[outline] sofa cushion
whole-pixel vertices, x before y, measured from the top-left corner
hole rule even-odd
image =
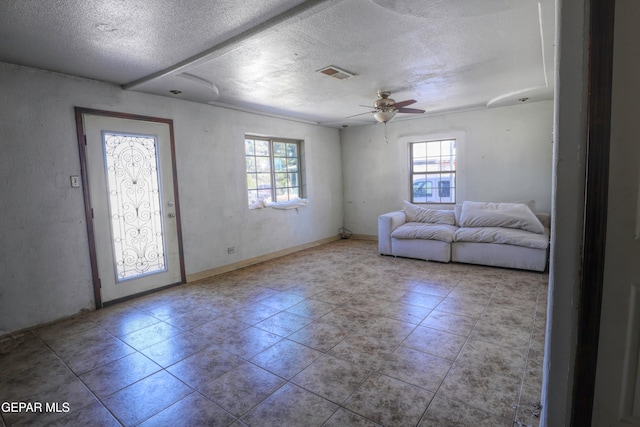
[[[519,246],[537,249],[546,249],[549,245],[549,238],[548,231],[542,234],[532,233],[524,230],[498,227],[462,227],[455,232],[453,238],[455,242],[493,243]]]
[[[549,215],[544,213],[537,213],[535,207],[535,200],[529,200],[527,201],[523,201],[509,202],[512,203],[525,204],[531,209],[541,222],[545,228],[549,228],[549,224],[543,220],[544,215]],[[462,206],[462,204],[456,204],[454,207],[455,221],[455,225],[460,225],[460,217]]]
[[[403,201],[403,210],[407,217],[407,222],[415,222],[436,224],[455,225],[455,218],[453,210],[437,210],[425,208],[415,205],[407,201]]]
[[[415,222],[408,222],[396,228],[391,234],[391,237],[397,239],[413,239],[436,240],[451,243],[453,240],[453,235],[457,228],[456,226],[445,224],[431,224]]]
[[[544,234],[544,226],[527,205],[518,203],[494,203],[465,201],[462,205],[460,216],[460,226],[465,227],[499,227],[520,229],[539,234]]]

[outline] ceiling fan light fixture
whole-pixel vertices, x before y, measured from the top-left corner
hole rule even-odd
[[[375,113],[374,112],[374,117],[377,121],[382,123],[386,123],[393,119],[396,115],[396,111],[379,111]]]

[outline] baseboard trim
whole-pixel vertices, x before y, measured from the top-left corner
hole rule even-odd
[[[331,237],[311,242],[274,252],[241,261],[192,274],[187,274],[187,283],[193,282],[250,266],[285,256],[306,249],[332,242],[340,239],[339,236],[333,236]]]

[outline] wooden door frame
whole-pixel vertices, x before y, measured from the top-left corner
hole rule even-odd
[[[615,0],[589,0],[589,50],[586,163],[583,243],[580,277],[576,351],[575,355],[571,415],[571,426],[579,427],[592,425],[592,419],[596,374],[604,275],[604,269],[608,200],[612,81]]]
[[[186,283],[186,277],[182,239],[181,221],[176,162],[173,126],[173,120],[132,114],[78,107],[74,106],[78,146],[80,159],[81,183],[83,191],[89,248],[90,262],[92,273],[92,279],[96,310],[103,307],[101,292],[101,285],[98,271],[94,224],[89,187],[88,172],[88,165],[86,151],[86,139],[83,118],[84,113],[99,116],[167,124],[169,128],[170,140],[170,153],[172,166],[175,216],[177,228],[177,238],[181,281],[178,284]],[[177,284],[169,284],[162,287],[120,299],[107,302],[111,304],[145,294],[158,291]]]

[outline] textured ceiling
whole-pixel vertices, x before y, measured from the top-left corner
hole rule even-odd
[[[120,84],[123,88],[334,126],[374,123],[371,113],[345,119],[369,111],[378,90],[391,90],[394,100],[417,99],[411,107],[425,109],[427,114],[509,105],[529,97],[529,102],[553,98],[554,0],[335,0],[295,1],[291,0],[207,1],[203,0],[85,1],[44,2],[37,0],[0,2],[0,61],[55,71]],[[337,80],[316,71],[332,64],[355,75],[347,80]],[[394,121],[416,116],[399,114]]]

